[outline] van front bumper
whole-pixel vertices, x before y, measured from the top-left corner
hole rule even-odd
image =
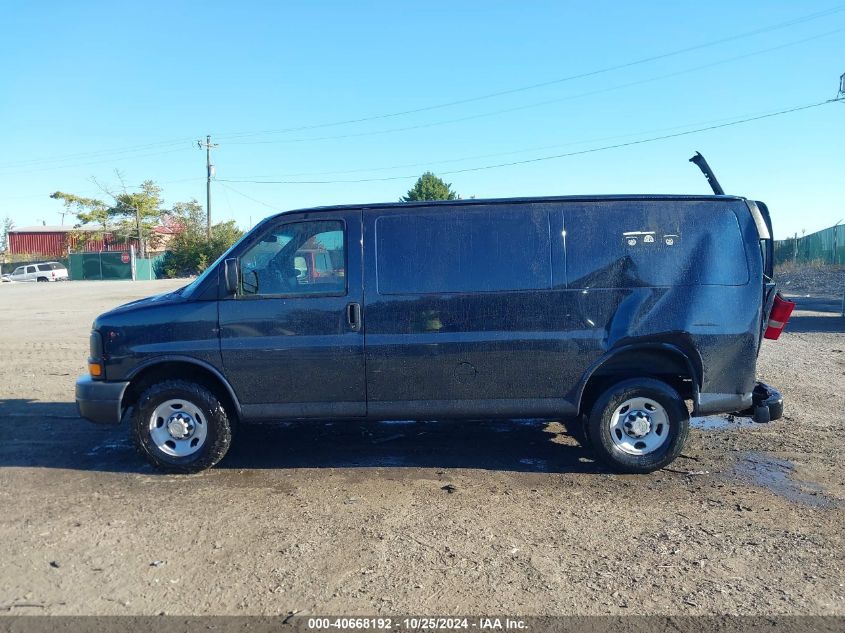
[[[83,376],[77,380],[75,390],[77,404],[81,417],[99,424],[119,424],[121,417],[121,404],[123,396],[129,382],[109,382],[94,380],[89,376]]]

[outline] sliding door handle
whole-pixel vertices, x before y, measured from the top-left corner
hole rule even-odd
[[[354,302],[347,304],[347,321],[351,330],[355,331],[359,331],[361,327],[361,304]]]

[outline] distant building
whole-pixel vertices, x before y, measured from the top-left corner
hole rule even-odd
[[[103,234],[100,227],[92,226],[75,227],[71,226],[43,226],[39,225],[12,229],[8,233],[8,253],[12,258],[16,255],[37,255],[45,258],[52,257],[64,257],[70,252],[127,251],[133,246],[137,247],[137,240],[121,240],[110,233]],[[154,229],[161,237],[159,247],[155,250],[161,250],[178,230],[171,225],[164,225]]]

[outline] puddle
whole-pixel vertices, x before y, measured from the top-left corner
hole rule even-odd
[[[545,426],[548,422],[548,420],[541,418],[527,418],[525,419],[512,419],[508,420],[508,423],[513,426],[520,427],[518,426],[529,427],[536,427]]]
[[[690,424],[692,428],[703,430],[722,430],[735,429],[743,427],[752,427],[757,425],[752,418],[727,415],[713,415],[715,416],[695,417],[690,418]]]
[[[94,447],[86,453],[86,456],[95,456],[102,451],[111,451],[127,449],[131,448],[131,442],[127,439],[122,439],[124,440],[108,441]]]
[[[753,484],[767,489],[775,494],[791,501],[817,507],[836,505],[836,501],[826,496],[822,487],[812,482],[801,481],[792,477],[795,467],[793,463],[787,460],[779,459],[763,453],[746,453],[734,468],[735,473],[742,479],[748,480]]]
[[[363,468],[391,468],[411,466],[412,464],[405,456],[399,455],[385,455],[364,459],[350,461],[351,466]]]

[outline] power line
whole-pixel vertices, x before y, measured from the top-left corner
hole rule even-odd
[[[85,160],[105,155],[113,155],[129,153],[162,147],[171,147],[177,145],[183,145],[191,141],[188,139],[178,139],[180,140],[166,141],[110,150],[101,150],[62,155],[53,157],[23,160],[12,163],[0,164],[0,169],[33,165],[48,163],[62,162],[73,159],[80,159]]]
[[[0,176],[8,176],[19,175],[79,167],[109,163],[125,160],[132,160],[140,158],[154,157],[187,150],[191,147],[187,146],[162,151],[131,156],[127,156],[80,163],[72,163],[64,165],[57,165],[26,170],[0,173]]]
[[[644,64],[733,41],[781,29],[798,24],[826,17],[845,10],[845,5],[838,5],[825,10],[801,16],[782,22],[703,43],[627,62],[546,81],[451,101],[399,111],[369,116],[281,129],[225,134],[219,138],[238,138],[292,132],[358,123],[396,117],[450,107],[494,98],[603,74]],[[68,160],[93,158],[131,153],[162,147],[169,147],[193,142],[190,137],[113,149],[69,154],[0,164],[0,169],[31,166],[40,164],[61,163]],[[70,166],[81,166],[111,162],[110,159],[80,164],[63,165],[42,169],[63,169]],[[142,158],[161,154],[145,154],[126,158]],[[13,172],[5,175],[13,175],[32,172]],[[375,133],[386,133],[400,130],[389,130]],[[489,116],[496,113],[486,113],[479,116]],[[301,139],[303,141],[324,139]],[[467,119],[456,119],[455,122]]]
[[[809,109],[836,102],[843,101],[843,97],[810,104],[799,106],[766,114],[741,119],[725,123],[669,134],[654,137],[571,152],[516,161],[458,169],[441,172],[442,175],[447,175],[485,170],[533,163],[573,156],[599,152],[669,139],[733,126]],[[320,180],[306,181],[284,180],[223,180],[220,182],[235,182],[255,184],[344,184],[399,180],[417,178],[417,174],[397,176],[343,180]]]
[[[18,200],[29,199],[44,198],[49,197],[49,193],[41,193],[29,195],[8,197],[0,198],[0,203]],[[187,178],[165,181],[154,181],[159,185],[163,185],[206,180],[203,178],[199,178],[193,177],[191,178]],[[83,193],[79,194],[90,197],[99,196],[101,192],[92,193],[92,192]],[[127,189],[140,189],[142,185],[137,185],[135,186],[128,186]]]
[[[845,31],[843,27],[805,38],[700,65],[674,72],[573,95],[476,114],[461,117],[387,129],[318,137],[293,138],[252,141],[234,141],[226,145],[246,145],[285,144],[367,137],[428,128],[473,120],[540,107],[585,97],[597,95],[695,72],[743,59],[798,45]]]
[[[257,199],[237,190],[226,183],[231,182],[227,180],[214,179],[222,186],[241,196],[258,204],[260,204],[275,211],[280,211],[279,207],[272,205]]]
[[[845,10],[845,5],[838,5],[829,9],[798,17],[787,21],[668,52],[602,68],[575,74],[556,79],[456,100],[405,110],[362,117],[279,129],[237,133],[219,134],[218,138],[226,139],[285,133],[345,125],[403,116],[475,102],[595,76],[644,64],[698,50],[784,28],[831,15]]]
[[[613,135],[565,142],[548,145],[528,147],[507,151],[478,154],[446,159],[399,164],[341,170],[289,173],[264,176],[242,176],[234,178],[234,180],[248,181],[252,179],[273,178],[295,178],[305,176],[312,176],[374,172],[389,171],[402,168],[423,167],[446,164],[478,159],[497,157],[585,144],[656,133],[735,120],[739,117],[751,117],[772,112],[768,110],[683,124],[672,126]]]

